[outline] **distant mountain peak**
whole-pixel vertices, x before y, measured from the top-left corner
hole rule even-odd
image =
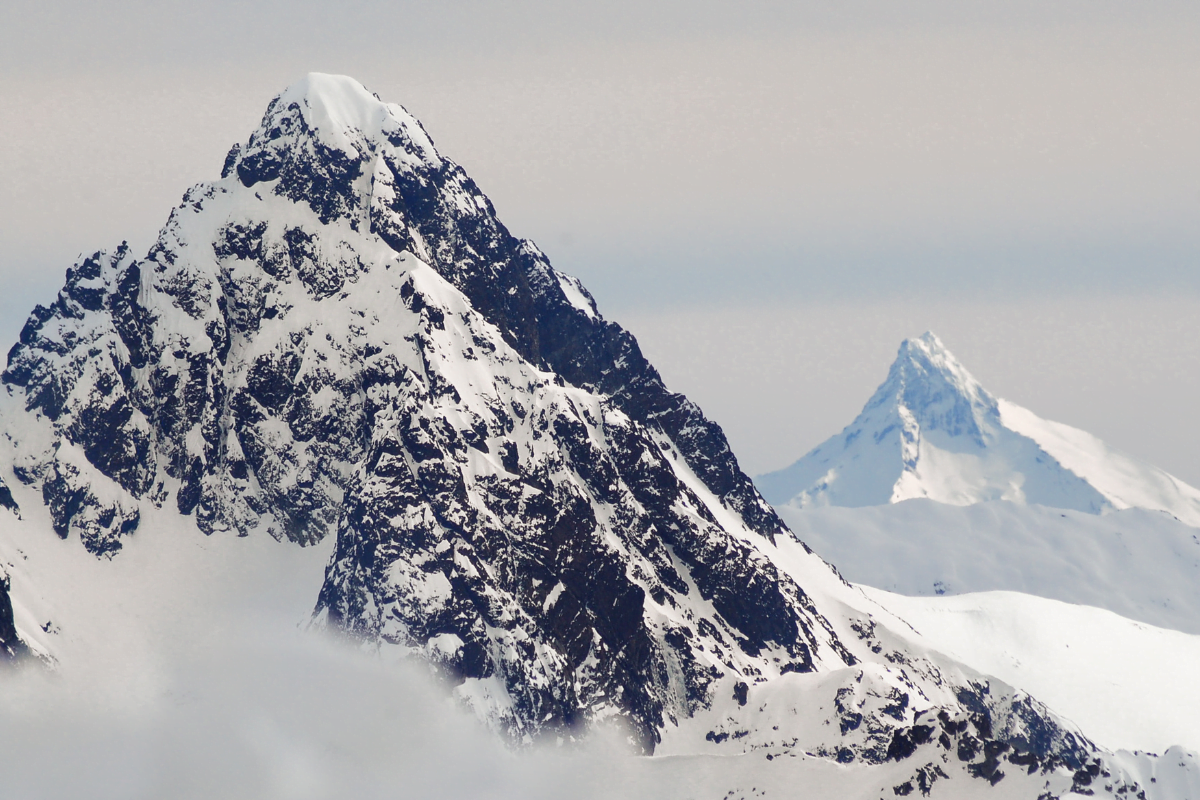
[[[890,375],[902,376],[906,381],[928,381],[938,379],[955,388],[965,396],[991,398],[974,377],[931,330],[920,336],[904,340],[893,363]]]
[[[892,411],[898,417],[897,424],[915,433],[916,429],[945,431],[955,436],[965,435],[981,446],[986,445],[993,433],[998,414],[996,400],[954,356],[934,333],[927,332],[921,336],[904,340],[884,382],[868,402],[863,413]]]
[[[887,384],[898,379],[906,389],[919,385],[932,386],[940,383],[972,402],[977,402],[987,406],[994,406],[995,399],[953,354],[933,332],[927,332],[921,336],[904,340],[891,367]]]
[[[908,356],[913,357],[923,355],[929,358],[943,358],[954,360],[952,355],[941,340],[932,330],[928,330],[922,335],[904,340],[901,344],[899,352],[900,357]]]
[[[904,340],[887,376],[854,422],[788,468],[759,477],[756,482],[766,498],[775,504],[869,506],[922,497],[958,506],[989,500],[1005,500],[1098,513],[1111,509],[1142,507],[1166,511],[1191,524],[1200,526],[1200,492],[1162,471],[1121,454],[1085,432],[1046,420],[987,391],[934,333]]]

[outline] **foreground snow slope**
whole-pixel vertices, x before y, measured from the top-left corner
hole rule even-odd
[[[1200,491],[1159,469],[1118,452],[1087,432],[1038,418],[1034,413],[989,394],[932,333],[904,341],[887,377],[852,424],[789,467],[760,477],[755,481],[766,498],[777,506],[870,506],[923,497],[955,506],[1001,499],[1094,513],[1136,507],[1164,511],[1191,525],[1200,526]]]
[[[895,504],[858,508],[830,507],[803,509],[783,505],[778,510],[793,532],[851,581],[907,595],[957,594],[995,590],[1008,590],[1107,609],[1129,618],[1190,633],[1200,633],[1200,531],[1161,512],[1131,509],[1100,515],[995,500],[961,507],[918,498]]]
[[[949,597],[907,597],[863,586],[867,595],[912,624],[935,648],[1033,694],[1088,731],[1097,742],[1114,749],[1163,751],[1175,744],[1200,752],[1200,681],[1196,678],[1200,659],[1200,637],[1131,621],[1105,610],[1012,592],[988,592]]]

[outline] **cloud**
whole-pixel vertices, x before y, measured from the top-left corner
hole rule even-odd
[[[168,659],[156,665],[152,691],[112,691],[111,675],[91,673],[70,678],[36,674],[6,675],[0,717],[0,794],[13,800],[85,797],[94,800],[215,798],[269,800],[322,800],[326,798],[514,798],[589,797],[591,781],[603,768],[610,774],[627,759],[605,742],[561,753],[545,750],[512,751],[455,704],[419,664],[390,664],[299,631],[264,635],[261,628],[254,634],[209,641],[195,660]]]

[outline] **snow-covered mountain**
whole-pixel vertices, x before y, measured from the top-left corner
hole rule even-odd
[[[337,535],[337,548],[317,597],[318,621],[379,643],[419,652],[460,680],[459,692],[513,732],[555,731],[593,717],[625,716],[651,748],[665,719],[688,714],[727,670],[812,670],[818,662],[854,660],[802,592],[747,542],[770,540],[785,529],[738,468],[721,432],[682,396],[668,393],[627,332],[601,318],[579,283],[553,269],[534,245],[508,235],[485,198],[458,166],[440,156],[417,121],[345,78],[312,75],[273,100],[260,128],[228,157],[222,180],[190,189],[144,260],[123,248],[81,260],[51,308],[37,307],[12,352],[3,378],[14,401],[7,426],[16,478],[39,488],[55,531],[100,557],[116,557],[138,531],[147,506],[172,506],[205,533],[269,534],[304,546]]]
[[[221,179],[189,190],[144,258],[123,247],[79,260],[53,305],[36,308],[9,355],[0,402],[0,500],[0,550],[20,645],[70,677],[127,658],[132,643],[153,649],[156,636],[183,643],[217,596],[232,605],[278,562],[289,598],[310,591],[313,624],[386,655],[416,658],[432,666],[463,704],[515,741],[573,739],[598,724],[619,723],[643,750],[692,756],[745,754],[828,766],[855,764],[863,793],[928,791],[937,783],[1021,798],[1077,790],[1121,797],[1144,790],[1132,773],[1034,698],[939,653],[898,618],[854,588],[796,539],[741,471],[720,429],[686,398],[668,391],[629,333],[603,318],[580,282],[555,270],[533,243],[513,237],[463,169],[441,155],[415,118],[345,77],[312,74],[272,101],[257,131],[229,153]],[[322,579],[298,553],[328,559]]]
[[[887,377],[852,424],[785,469],[755,479],[764,496],[775,505],[863,507],[923,497],[955,506],[1000,499],[1098,514],[1115,509],[1138,508],[1165,511],[1189,525],[1200,526],[1200,491],[1163,471],[1118,452],[1087,432],[1041,419],[1028,410],[988,393],[932,332],[903,343]]]

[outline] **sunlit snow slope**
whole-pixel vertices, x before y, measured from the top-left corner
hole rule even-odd
[[[1190,525],[1200,526],[1200,491],[1159,469],[1118,452],[1084,431],[1041,419],[1032,412],[989,394],[931,332],[903,343],[887,377],[852,424],[789,467],[757,478],[757,484],[769,502],[804,508],[827,505],[861,507],[922,497],[957,506],[1000,499],[1095,513],[1134,507],[1165,511]]]
[[[950,597],[907,597],[863,586],[867,595],[910,622],[933,646],[986,673],[1032,693],[1084,728],[1099,743],[1115,749],[1162,751],[1175,744],[1200,752],[1200,682],[1195,677],[1200,658],[1200,637],[1129,621],[1108,611],[1010,592],[989,592]]]
[[[900,503],[860,508],[830,507],[802,509],[783,505],[778,510],[796,536],[837,567],[847,580],[907,595],[932,595],[1005,590],[1104,608],[1128,618],[1191,633],[1200,633],[1200,531],[1161,512],[1133,508],[1101,515],[1000,501],[958,507],[921,498]]]

